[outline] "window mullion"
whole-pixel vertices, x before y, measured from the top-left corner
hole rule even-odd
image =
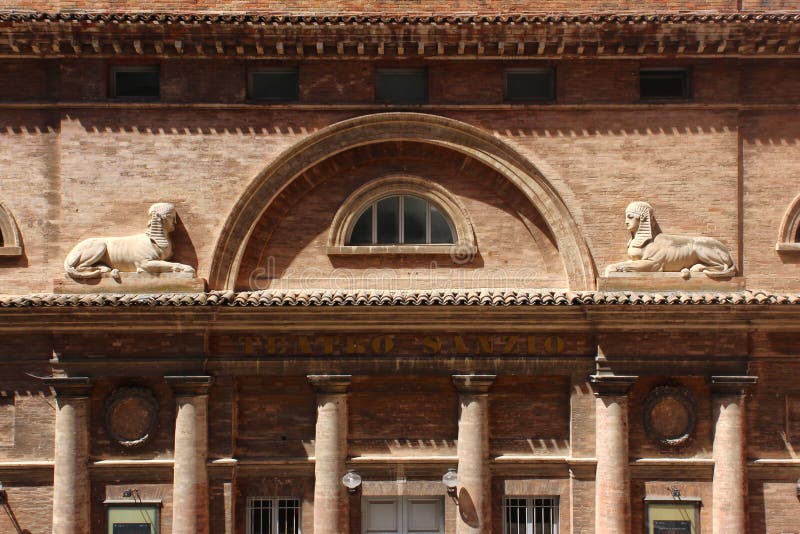
[[[399,198],[398,221],[398,240],[399,244],[403,244],[405,242],[404,229],[404,196],[400,194]]]
[[[431,205],[430,201],[426,201],[426,219],[425,223],[426,239],[426,244],[431,244]]]
[[[378,205],[377,201],[372,204],[372,238],[371,242],[374,246],[377,242],[377,213]]]

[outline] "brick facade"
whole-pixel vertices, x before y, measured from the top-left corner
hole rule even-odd
[[[2,6],[0,56],[0,200],[22,235],[22,256],[0,255],[0,472],[10,510],[24,533],[107,531],[107,507],[157,502],[160,533],[248,533],[248,498],[297,498],[302,532],[367,532],[368,498],[436,497],[441,499],[441,533],[505,533],[505,498],[557,497],[560,533],[645,533],[650,503],[698,502],[699,532],[797,532],[800,429],[800,388],[797,384],[799,264],[798,253],[776,252],[779,228],[798,193],[800,129],[792,118],[800,106],[797,2],[705,2],[424,2],[19,2]],[[340,254],[329,249],[338,211],[358,188],[387,175],[440,187],[466,215],[478,248],[474,254]],[[87,237],[127,235],[144,231],[150,204],[175,203],[174,261],[191,265],[208,284],[207,293],[99,295],[93,286],[64,279],[64,258],[74,245]],[[626,256],[625,206],[633,200],[648,200],[664,233],[718,238],[730,250],[738,274],[731,280],[658,276],[631,281],[618,301],[602,270]],[[393,21],[236,23],[226,19],[199,25],[168,23],[48,22],[16,10],[37,10],[69,18],[71,11],[306,14],[483,13],[615,14],[741,13],[741,18],[598,22],[605,32],[588,31],[589,21],[529,22],[410,21],[397,31]],[[149,440],[127,447],[109,430],[109,405],[122,387],[148,390],[157,406]],[[419,106],[376,103],[377,68],[425,68],[429,98]],[[160,98],[129,101],[110,97],[109,70],[119,65],[159,66]],[[269,103],[248,97],[248,73],[273,66],[298,69],[298,102]],[[556,74],[553,101],[519,104],[505,99],[507,71],[548,67]],[[689,98],[658,102],[640,99],[639,73],[642,68],[684,68],[692,79]],[[687,440],[675,445],[658,440],[653,425],[670,425],[684,417],[693,421]],[[358,471],[364,484],[352,495],[338,483],[347,468]],[[462,481],[453,500],[440,477],[458,465]],[[659,406],[659,391],[680,391],[690,406],[685,414],[675,396]],[[145,423],[133,399],[130,424]],[[8,514],[2,513],[0,531],[15,531]],[[364,32],[364,41],[341,39],[345,31]],[[55,490],[85,479],[71,496]],[[542,299],[521,304],[527,293],[541,290]],[[85,378],[80,392],[63,386]]]

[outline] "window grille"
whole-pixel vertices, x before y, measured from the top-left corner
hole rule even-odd
[[[393,195],[373,202],[361,212],[349,234],[347,245],[423,244],[454,244],[454,233],[452,224],[438,207],[425,199],[409,195]]]
[[[301,534],[300,519],[300,499],[252,497],[248,499],[247,514],[247,534]]]
[[[558,534],[559,520],[559,502],[558,497],[506,497],[504,503],[504,534]]]

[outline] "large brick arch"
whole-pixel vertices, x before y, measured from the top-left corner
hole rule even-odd
[[[555,189],[530,161],[502,141],[477,128],[449,118],[419,113],[379,113],[342,121],[320,130],[287,150],[255,177],[234,207],[220,233],[214,253],[208,285],[215,289],[234,289],[243,255],[255,226],[264,212],[286,187],[307,170],[335,155],[355,147],[390,141],[407,141],[432,144],[466,155],[495,170],[515,186],[541,214],[553,236],[562,259],[570,290],[590,290],[595,288],[596,269],[588,248],[569,210]]]

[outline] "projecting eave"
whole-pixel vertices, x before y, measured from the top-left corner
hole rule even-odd
[[[420,16],[334,14],[330,15],[127,13],[68,12],[52,13],[0,11],[0,56],[35,57],[140,57],[144,56],[212,58],[223,57],[287,59],[358,58],[468,58],[509,59],[567,57],[598,57],[603,58],[677,56],[697,57],[718,56],[747,57],[800,56],[800,12],[704,14],[609,14],[559,15],[523,14]]]

